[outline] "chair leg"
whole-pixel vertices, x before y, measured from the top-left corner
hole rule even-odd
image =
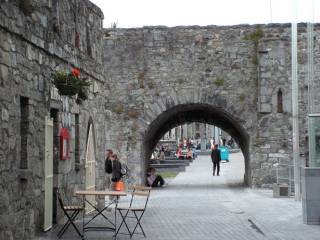
[[[68,220],[64,223],[64,224],[60,230],[57,234],[58,238],[60,238],[68,227],[69,227],[70,224]]]
[[[109,207],[112,203],[108,204],[109,205],[105,208],[101,210],[99,210],[93,205],[89,202],[86,202],[90,205],[97,211],[96,215],[91,218],[85,225],[85,226],[89,224],[92,221],[98,216],[100,215],[106,219],[110,224],[114,226],[114,223],[109,220],[103,213],[104,210]]]
[[[133,235],[138,226],[139,226],[145,238],[146,236],[146,235],[140,223],[142,217],[144,213],[144,210],[141,214],[139,218],[134,210],[133,212],[137,220],[137,222],[135,226],[133,232],[132,230],[131,239]]]
[[[123,224],[124,223],[127,230],[128,230],[130,236],[131,238],[131,232],[125,220],[129,212],[129,210],[127,210],[125,215],[122,214],[124,213],[120,212],[122,211],[118,209],[119,212],[122,218],[122,221],[118,228],[118,230],[117,230],[115,235],[116,237],[118,233],[121,228],[121,227]]]
[[[70,225],[71,224],[74,228],[80,237],[83,239],[83,236],[80,232],[76,226],[73,221],[74,221],[76,217],[80,212],[79,210],[75,211],[74,211],[70,217],[69,215],[65,210],[64,212],[68,219],[68,220],[59,232],[58,234],[58,238],[61,238],[62,236]]]
[[[71,224],[70,219],[69,221],[69,217],[68,219],[65,223],[64,225],[60,230],[57,235],[60,239],[61,237],[65,232]],[[70,217],[72,221],[74,220],[77,214],[77,211],[74,211],[71,215]]]

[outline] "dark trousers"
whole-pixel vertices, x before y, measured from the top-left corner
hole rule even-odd
[[[159,175],[157,175],[156,178],[152,184],[152,187],[159,187],[160,186],[161,187],[164,183],[164,179]]]
[[[219,175],[220,169],[220,162],[213,162],[213,174],[215,174],[215,170],[217,169],[217,175]]]

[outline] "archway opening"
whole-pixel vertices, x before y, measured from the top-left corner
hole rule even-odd
[[[216,126],[229,134],[236,142],[240,148],[244,157],[245,170],[244,181],[245,185],[251,186],[250,156],[249,151],[249,136],[242,125],[242,121],[235,116],[232,115],[221,108],[207,104],[196,103],[192,104],[180,104],[165,111],[156,118],[150,125],[144,137],[144,165],[146,170],[149,160],[155,147],[164,134],[173,128],[183,124],[195,122],[204,123]]]

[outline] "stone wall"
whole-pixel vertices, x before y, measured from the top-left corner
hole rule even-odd
[[[76,189],[83,189],[85,178],[85,169],[86,147],[89,119],[94,125],[95,130],[96,158],[98,163],[96,168],[97,188],[104,189],[106,184],[103,168],[104,160],[105,137],[104,106],[103,88],[104,82],[102,63],[102,23],[103,15],[101,10],[88,1],[69,1],[12,0],[1,1],[0,10],[0,104],[1,108],[0,137],[0,239],[34,239],[35,232],[42,231],[44,206],[44,168],[45,116],[55,117],[54,164],[54,189],[60,188],[70,197]],[[82,77],[88,77],[93,83],[89,95],[89,99],[81,105],[76,105],[74,99],[70,99],[71,117],[71,159],[63,161],[59,160],[59,152],[58,137],[62,121],[62,101],[51,83],[53,71],[64,70],[69,71],[72,67],[79,67]],[[77,154],[75,148],[75,114],[79,115],[79,148]],[[53,208],[58,209],[57,220],[62,216],[55,199]],[[79,158],[79,163],[75,164],[75,158]],[[25,132],[21,141],[21,131]],[[24,111],[20,110],[25,105]]]
[[[83,189],[85,184],[85,165],[88,125],[93,122],[97,165],[96,170],[96,189],[104,189],[109,183],[104,171],[104,148],[111,148],[120,155],[121,161],[126,162],[131,170],[129,182],[144,182],[148,159],[155,144],[167,130],[181,124],[196,121],[212,124],[220,127],[233,136],[241,147],[245,158],[247,184],[254,186],[270,187],[275,180],[276,163],[292,164],[291,88],[291,25],[245,25],[222,27],[213,26],[201,27],[146,27],[138,29],[102,29],[103,13],[88,0],[78,1],[3,0],[0,6],[0,96],[1,116],[0,127],[0,239],[33,239],[35,234],[41,231],[43,224],[44,197],[45,117],[50,115],[54,120],[54,190],[59,187],[70,197],[76,189]],[[93,84],[90,90],[89,99],[79,106],[73,99],[69,100],[71,111],[71,159],[64,161],[59,160],[59,130],[63,119],[61,98],[51,83],[51,74],[57,70],[70,70],[71,66],[79,68],[82,76],[89,78]],[[306,26],[301,23],[299,27],[300,127],[301,154],[306,152],[305,147],[307,99],[306,76]],[[278,106],[277,95],[280,89],[283,96],[283,112],[277,112]],[[319,41],[319,25],[315,30],[315,47]],[[62,215],[55,201],[52,210],[58,209],[56,220]],[[315,60],[319,55],[319,50],[315,48]],[[317,71],[315,78],[320,77]]]
[[[292,162],[291,83],[291,26],[287,24],[274,24],[270,25],[255,25],[191,27],[146,27],[138,29],[105,29],[104,40],[104,62],[106,78],[109,80],[107,85],[108,97],[107,103],[109,128],[106,141],[120,152],[122,159],[128,159],[137,178],[143,180],[145,167],[154,143],[148,143],[152,137],[160,137],[153,132],[190,121],[214,123],[233,135],[241,146],[246,161],[246,181],[254,186],[270,187],[276,180],[276,166],[279,161],[287,168]],[[306,67],[306,26],[302,24],[299,27],[299,56],[301,136],[301,152],[304,153],[304,139],[306,131],[306,89],[305,85]],[[198,104],[198,111],[190,110],[195,116],[191,117],[183,114],[189,104]],[[278,97],[279,88],[282,92],[283,112],[278,112]],[[205,111],[202,104],[206,104],[216,111],[217,116]],[[232,126],[239,130],[232,132]],[[314,52],[318,56],[318,49]],[[172,110],[180,106],[179,110]]]

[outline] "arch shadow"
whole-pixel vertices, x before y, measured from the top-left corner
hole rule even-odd
[[[250,164],[249,143],[250,139],[248,134],[242,125],[240,119],[232,115],[220,107],[217,107],[212,105],[200,103],[193,103],[191,104],[180,104],[169,109],[160,114],[149,126],[145,134],[143,143],[144,153],[144,163],[145,169],[148,165],[148,162],[151,156],[153,150],[163,135],[171,129],[177,126],[187,123],[196,122],[205,123],[217,126],[227,132],[238,144],[244,156],[245,166],[245,171],[244,182],[246,186],[251,186],[251,171]]]

